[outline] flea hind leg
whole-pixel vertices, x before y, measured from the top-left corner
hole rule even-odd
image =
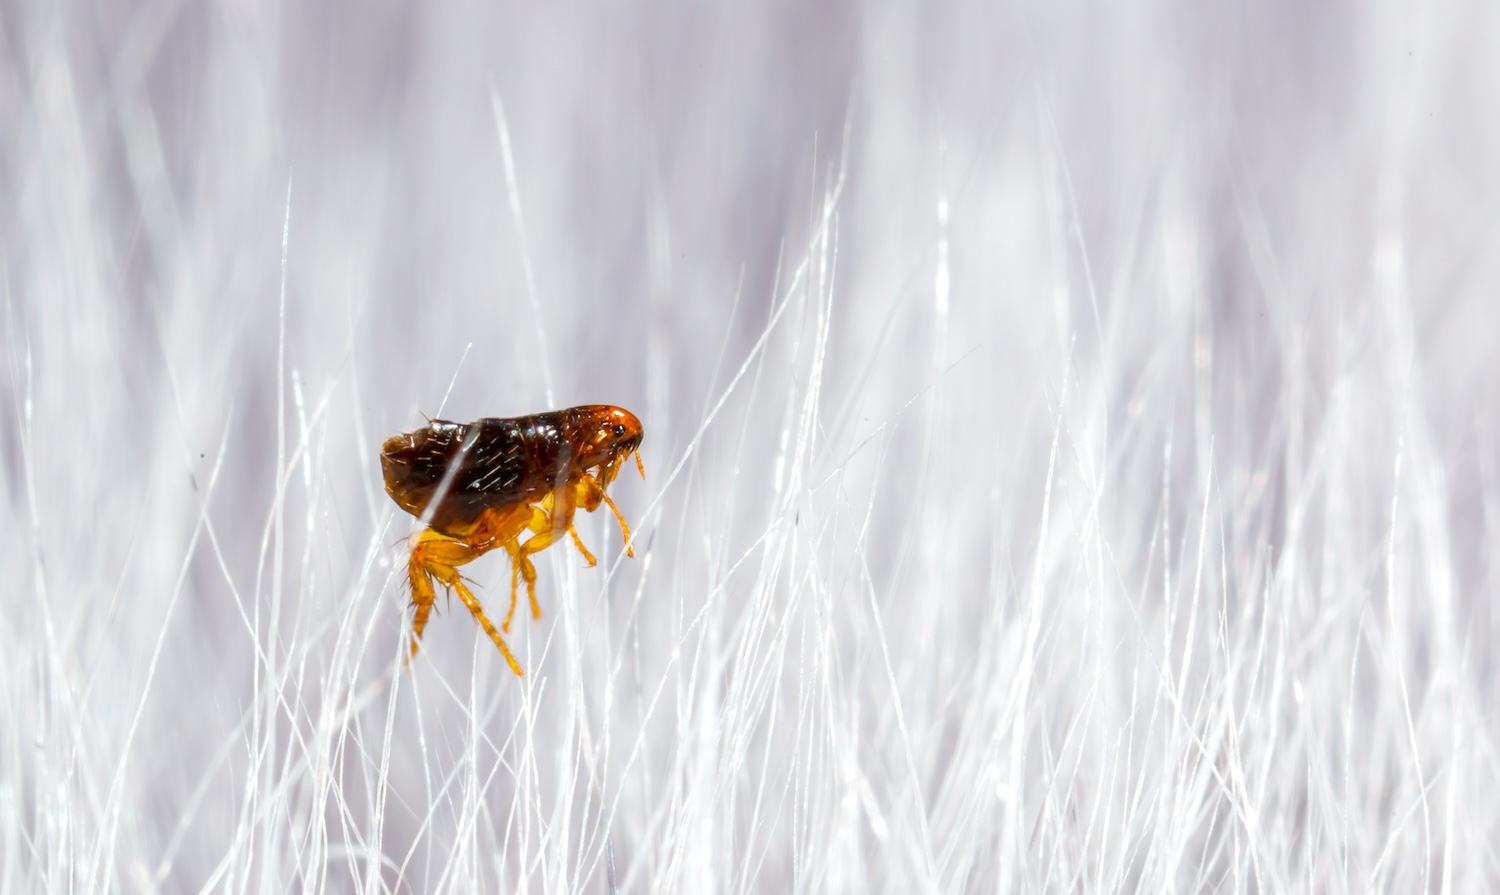
[[[420,639],[435,599],[434,580],[456,593],[503,655],[513,672],[519,676],[524,672],[498,631],[486,616],[482,607],[463,582],[456,568],[469,562],[486,552],[489,547],[476,547],[442,535],[428,529],[419,534],[409,562],[409,575],[416,612],[413,625],[414,633],[410,655],[414,657],[418,651]]]

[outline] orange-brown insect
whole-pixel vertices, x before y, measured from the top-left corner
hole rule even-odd
[[[572,521],[577,506],[591,512],[607,503],[620,524],[628,555],[633,556],[628,525],[606,490],[632,453],[643,479],[644,469],[638,451],[644,434],[639,420],[627,410],[607,405],[589,405],[513,418],[484,418],[468,425],[433,419],[424,428],[386,440],[380,451],[386,490],[399,506],[428,525],[410,538],[409,576],[415,613],[411,656],[415,655],[435,598],[434,580],[456,593],[499,649],[516,675],[525,673],[456,569],[496,547],[504,547],[512,561],[511,600],[502,628],[507,633],[517,604],[517,575],[525,580],[534,618],[542,616],[535,594],[536,571],[530,557],[568,533],[590,567],[596,560],[580,540]]]

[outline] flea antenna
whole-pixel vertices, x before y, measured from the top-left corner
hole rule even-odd
[[[638,450],[634,454],[634,458],[639,472],[642,479],[645,480],[645,474],[642,460]]]

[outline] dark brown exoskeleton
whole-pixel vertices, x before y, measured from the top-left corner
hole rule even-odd
[[[535,594],[536,571],[530,557],[568,533],[590,567],[596,560],[582,544],[572,522],[578,506],[590,512],[607,503],[621,526],[627,554],[633,556],[628,526],[606,490],[631,454],[644,479],[644,470],[638,450],[644,434],[639,420],[627,410],[607,405],[588,405],[512,418],[485,418],[468,425],[435,419],[419,430],[387,439],[380,452],[386,490],[398,505],[424,522],[427,528],[412,535],[408,575],[416,611],[411,653],[414,657],[435,598],[434,580],[457,594],[495,643],[517,676],[525,673],[456,569],[498,546],[506,550],[512,561],[511,600],[502,628],[507,633],[517,604],[518,576],[526,582],[533,617],[542,615]]]

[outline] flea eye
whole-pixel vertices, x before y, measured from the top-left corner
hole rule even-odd
[[[618,424],[613,427],[613,435],[618,438],[623,436],[626,430],[624,426]]]

